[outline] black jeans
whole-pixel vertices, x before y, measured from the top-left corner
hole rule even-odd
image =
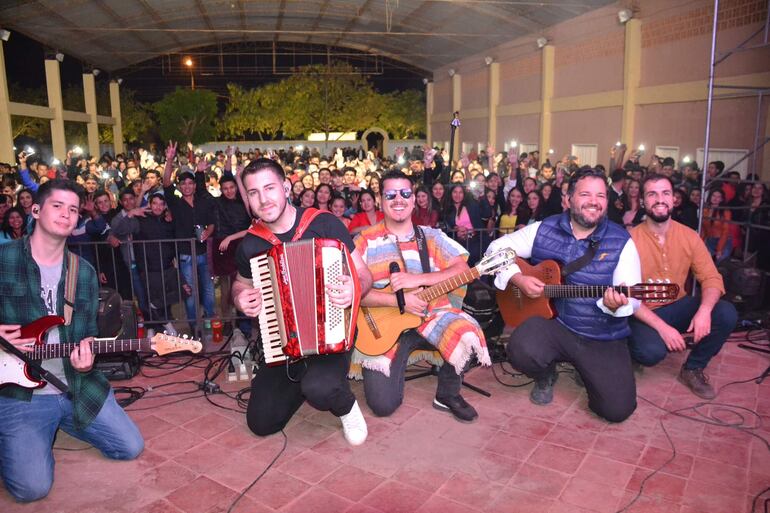
[[[417,349],[436,350],[415,330],[409,330],[399,337],[399,346],[395,358],[391,363],[390,376],[386,376],[381,372],[363,368],[362,373],[364,381],[364,389],[367,403],[376,416],[389,416],[402,404],[404,393],[405,373],[410,353]],[[452,365],[444,363],[438,373],[437,397],[445,398],[452,397],[459,394],[463,379],[462,374],[458,375]]]
[[[258,435],[265,436],[279,431],[284,428],[293,415],[306,400],[315,408],[321,411],[328,411],[339,417],[348,414],[356,401],[347,379],[350,363],[350,352],[334,354],[311,356],[289,365],[288,373],[295,382],[288,378],[286,365],[270,367],[263,364],[255,372],[251,385],[251,392],[246,415],[249,428]]]
[[[727,301],[720,300],[714,307],[711,313],[711,332],[698,343],[694,345],[684,365],[685,369],[704,369],[710,361],[720,350],[737,323],[737,313],[735,307]],[[659,334],[651,327],[635,319],[630,319],[632,334],[629,339],[631,355],[634,360],[646,366],[652,366],[663,360],[668,353],[668,349]],[[671,304],[655,309],[655,313],[668,324],[681,332],[685,331],[700,306],[700,297],[686,296]]]
[[[598,415],[611,422],[621,422],[630,416],[636,408],[636,386],[630,356],[626,339],[607,341],[594,340],[576,335],[555,319],[549,320],[536,317],[527,320],[512,333],[507,348],[508,359],[512,366],[534,379],[544,379],[552,370],[555,362],[568,362],[573,364],[585,384],[588,395],[590,409]]]

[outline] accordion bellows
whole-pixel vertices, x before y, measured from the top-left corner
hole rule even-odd
[[[283,364],[287,359],[296,359],[312,355],[345,352],[352,348],[361,293],[360,287],[350,253],[346,245],[336,239],[313,238],[278,245],[250,260],[254,287],[261,289],[263,301],[259,319],[263,353],[267,365]],[[344,309],[338,308],[332,305],[325,286],[329,284],[339,284],[341,274],[352,277],[355,289],[352,307]]]

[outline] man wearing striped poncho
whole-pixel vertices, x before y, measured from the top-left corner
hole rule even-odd
[[[382,178],[381,192],[384,220],[364,230],[356,240],[356,246],[373,275],[373,288],[362,300],[362,306],[381,306],[398,307],[395,293],[382,291],[389,283],[394,292],[404,288],[405,311],[423,317],[425,321],[417,328],[403,333],[394,347],[382,356],[368,357],[356,351],[353,357],[354,367],[361,366],[367,403],[376,415],[387,416],[394,412],[403,400],[405,367],[419,358],[428,359],[440,365],[437,391],[433,404],[436,409],[452,413],[458,420],[468,422],[475,420],[479,414],[460,395],[462,376],[475,356],[482,365],[491,365],[483,332],[476,321],[460,309],[465,288],[455,290],[428,303],[418,297],[420,287],[427,287],[467,270],[468,251],[439,230],[423,227],[431,271],[424,274],[411,217],[415,202],[411,180],[400,171],[391,171]],[[404,272],[390,274],[389,265],[396,261]]]

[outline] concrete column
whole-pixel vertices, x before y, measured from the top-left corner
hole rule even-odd
[[[120,85],[115,81],[111,81],[109,85],[109,89],[111,109],[111,116],[114,120],[114,125],[112,125],[114,154],[124,153],[125,151],[122,129],[122,118],[120,102]]]
[[[542,84],[541,97],[541,108],[540,131],[539,146],[541,162],[544,162],[548,155],[548,151],[551,146],[552,106],[552,101],[554,89],[555,59],[555,48],[551,45],[547,45],[542,48],[542,73],[541,80]]]
[[[99,131],[97,119],[97,107],[95,85],[95,76],[91,73],[83,73],[83,80],[85,111],[90,118],[87,124],[87,135],[89,150],[89,154],[98,158],[100,154],[99,137]]]
[[[53,152],[53,156],[62,161],[66,158],[66,143],[64,127],[62,94],[59,63],[56,59],[45,59],[45,68],[47,91],[49,107],[53,110],[54,116],[51,122],[51,136]]]
[[[637,19],[632,19],[625,23],[624,79],[623,102],[621,133],[621,141],[628,145],[629,152],[635,147],[634,134],[636,107],[636,97],[640,82],[641,74],[641,21]]]
[[[460,74],[456,73],[452,78],[452,112],[461,111],[461,95],[462,93],[461,78]],[[459,156],[462,148],[461,127],[458,127],[455,132],[454,149],[454,154],[449,156],[451,161],[459,161]],[[462,121],[462,112],[459,117]],[[450,121],[454,118],[450,115]]]
[[[432,123],[433,115],[434,93],[434,86],[433,82],[428,82],[426,85],[426,141],[428,146],[432,147],[433,143],[432,136]]]
[[[499,77],[500,66],[498,62],[493,62],[489,67],[489,106],[488,110],[489,114],[488,125],[488,144],[494,147],[497,145],[497,109],[499,104],[500,90],[500,81]]]
[[[3,45],[5,44],[0,40],[0,161],[12,164],[15,162],[15,153],[13,150],[13,136],[10,109],[10,97],[5,66]]]

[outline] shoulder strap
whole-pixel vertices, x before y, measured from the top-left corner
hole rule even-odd
[[[418,225],[414,225],[415,235],[416,240],[422,268],[424,273],[431,273],[428,251],[427,244],[424,233]]]
[[[293,237],[292,236],[292,241],[296,241],[299,240],[312,222],[317,216],[325,212],[318,209],[312,208],[307,208],[303,213],[302,217]]]
[[[592,238],[589,243],[589,247],[584,255],[562,267],[561,272],[562,277],[565,277],[581,269],[590,263],[594,257],[600,241]]]
[[[254,220],[248,231],[248,232],[269,242],[274,246],[277,246],[282,244],[280,240],[276,237],[274,233],[267,228],[261,220]],[[291,240],[296,241],[300,239],[302,235],[317,216],[326,212],[313,208],[307,208],[304,211],[294,235]]]
[[[70,325],[74,309],[75,297],[79,268],[79,262],[78,258],[73,252],[69,251],[68,254],[68,267],[65,280],[64,305],[64,313],[65,325]]]

